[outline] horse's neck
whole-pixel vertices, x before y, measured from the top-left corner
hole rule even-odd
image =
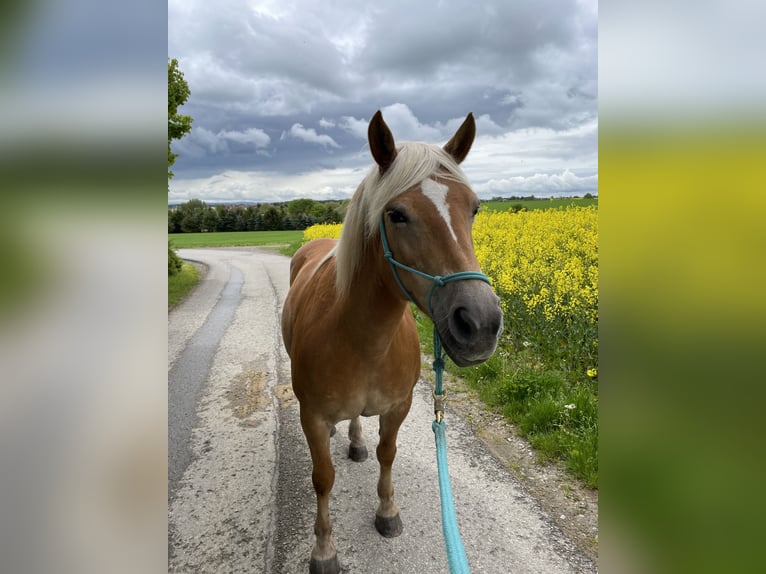
[[[354,334],[362,340],[386,341],[393,337],[401,323],[407,304],[394,280],[390,267],[384,259],[379,242],[367,250],[357,271],[355,279],[345,304],[345,312],[356,327]]]

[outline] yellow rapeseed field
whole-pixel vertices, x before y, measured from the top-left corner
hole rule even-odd
[[[541,310],[545,318],[550,321],[557,317],[575,318],[581,316],[591,323],[597,322],[598,285],[597,212],[593,207],[574,207],[566,209],[537,210],[514,213],[508,211],[481,213],[476,218],[473,233],[477,257],[484,272],[492,278],[494,287],[501,293],[504,299],[515,298],[521,299],[530,312]]]
[[[490,278],[496,291],[501,298],[505,315],[506,333],[516,348],[534,345],[538,354],[548,359],[555,367],[584,373],[596,364],[597,352],[598,288],[597,209],[593,207],[570,207],[566,208],[515,212],[507,211],[480,212],[475,219],[473,234],[476,254],[482,269]],[[338,224],[313,225],[304,231],[304,241],[324,237],[339,238],[342,226]]]
[[[549,366],[576,373],[578,378],[586,374],[597,363],[598,281],[598,238],[597,209],[593,207],[570,207],[549,210],[481,212],[476,219],[473,232],[476,254],[483,271],[490,277],[504,308],[506,331],[516,348],[534,345],[537,355],[545,359]]]

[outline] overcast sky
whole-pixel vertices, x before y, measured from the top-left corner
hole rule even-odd
[[[477,138],[463,168],[481,198],[516,195],[558,196],[597,193],[597,0],[396,1],[316,0],[168,0],[168,56],[178,60],[192,95],[181,111],[195,118],[191,133],[172,145],[177,157],[168,201],[277,201],[303,197],[325,199],[350,197],[372,163],[366,140],[367,121],[379,108],[397,140],[417,140],[444,144],[470,111],[477,118]]]

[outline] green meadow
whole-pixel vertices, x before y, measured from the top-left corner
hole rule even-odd
[[[303,230],[288,230],[286,231],[252,231],[185,233],[179,233],[167,234],[176,248],[220,247],[225,246],[264,246],[268,245],[281,246],[302,240]]]
[[[485,200],[481,202],[482,209],[487,210],[500,211],[511,210],[518,211],[522,209],[528,210],[541,209],[552,209],[573,206],[578,206],[582,207],[591,206],[598,206],[598,197],[583,198],[565,197],[563,198],[541,199],[516,199],[494,200]]]

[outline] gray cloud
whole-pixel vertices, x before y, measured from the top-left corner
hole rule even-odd
[[[214,3],[197,0],[170,0],[168,7],[168,52],[178,60],[193,93],[183,111],[196,119],[190,136],[172,145],[179,154],[170,192],[187,195],[194,188],[211,201],[224,188],[220,174],[227,173],[228,192],[256,195],[295,174],[314,175],[316,186],[305,184],[306,193],[348,195],[359,182],[321,176],[330,172],[352,177],[372,163],[366,148],[367,122],[376,109],[381,109],[397,140],[446,141],[471,110],[477,118],[477,141],[466,163],[480,190],[512,177],[534,177],[535,173],[595,175],[597,168],[597,22],[595,1],[545,0],[510,3],[502,0],[479,4],[462,0],[434,4],[397,1],[379,3],[342,0],[333,3],[224,0]],[[574,193],[579,191],[572,178],[548,181],[552,194],[570,182]],[[239,172],[260,174],[258,178],[232,175]]]

